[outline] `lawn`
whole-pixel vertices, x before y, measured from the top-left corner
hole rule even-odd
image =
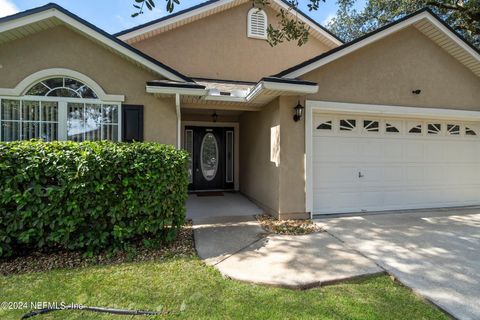
[[[85,305],[148,310],[167,310],[180,312],[167,318],[195,319],[313,319],[448,319],[439,310],[418,298],[407,289],[391,280],[388,276],[380,276],[303,291],[299,291],[261,286],[225,279],[213,267],[205,266],[194,254],[180,257],[165,257],[156,261],[146,261],[87,267],[72,269],[60,269],[43,272],[34,272],[0,277],[0,301],[39,301],[77,303]],[[37,316],[31,319],[132,319],[132,317],[108,315],[76,311],[59,311],[49,314]],[[27,310],[0,310],[0,319],[19,319]],[[159,319],[168,317],[146,317],[138,316],[134,319]]]

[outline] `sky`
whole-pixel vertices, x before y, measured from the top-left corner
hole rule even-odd
[[[54,2],[109,33],[115,33],[164,16],[168,14],[165,8],[166,0],[156,0],[157,7],[152,11],[145,10],[145,14],[132,18],[131,15],[135,10],[132,5],[135,0],[0,0],[0,17],[10,15],[15,13],[21,11],[44,5],[50,2]],[[321,1],[319,11],[308,12],[306,5],[308,2],[304,0],[300,0],[300,9],[311,16],[313,19],[323,25],[326,25],[331,18],[335,16],[337,9],[336,0],[326,0],[326,4]],[[205,2],[205,0],[180,0],[180,5],[176,5],[174,12],[185,9],[200,3]],[[362,6],[365,0],[358,0],[358,6]]]

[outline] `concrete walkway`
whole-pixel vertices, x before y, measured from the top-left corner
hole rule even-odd
[[[403,283],[431,301],[458,319],[480,319],[480,208],[453,208],[447,209],[408,211],[396,213],[335,218],[316,220],[332,234],[343,241],[348,246],[357,250],[377,263]]]
[[[233,217],[244,216],[253,217],[264,212],[240,193],[228,192],[224,192],[222,196],[216,196],[200,197],[195,194],[190,194],[186,204],[187,214],[187,219],[197,220],[208,219],[214,217]]]
[[[255,219],[249,217],[226,217],[197,220],[194,224],[195,245],[199,256],[209,264],[213,265],[225,276],[233,279],[291,288],[307,288],[333,282],[368,275],[381,273],[384,271],[370,260],[348,248],[328,233],[322,233],[300,236],[267,235]]]

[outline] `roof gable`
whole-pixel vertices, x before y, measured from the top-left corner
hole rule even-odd
[[[144,24],[120,32],[114,35],[120,39],[130,43],[142,40],[183,25],[235,7],[250,0],[211,0],[195,6]],[[310,27],[310,34],[321,40],[328,46],[332,48],[339,46],[343,43],[339,38],[319,24],[300,10],[296,10],[299,19]],[[274,10],[287,9],[289,6],[285,0],[272,0],[269,4]]]
[[[273,76],[285,78],[296,78],[344,56],[363,47],[380,40],[392,34],[411,26],[416,28],[458,60],[478,76],[480,76],[480,51],[467,41],[430,10],[426,8],[412,14],[380,28],[359,38],[306,61],[283,71]]]
[[[153,58],[132,47],[126,43],[93,25],[54,3],[50,3],[46,5],[9,16],[0,19],[0,44],[8,41],[17,39],[39,31],[63,24],[100,43],[120,55],[132,61],[142,67],[150,70],[170,80],[191,82],[192,80],[175,70],[165,65]]]

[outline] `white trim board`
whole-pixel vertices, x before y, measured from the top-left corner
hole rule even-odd
[[[320,67],[355,51],[361,48],[386,37],[390,35],[413,25],[421,20],[425,20],[432,24],[432,26],[437,28],[440,30],[460,47],[479,62],[480,62],[480,54],[473,49],[468,45],[454,33],[447,28],[432,15],[428,12],[422,12],[407,19],[399,23],[393,25],[379,32],[367,37],[360,41],[339,50],[338,51],[290,72],[281,76],[284,78],[297,78]]]
[[[196,121],[181,121],[181,148],[183,148],[185,127],[187,126],[210,127],[234,127],[234,154],[235,152],[234,158],[235,162],[234,163],[234,190],[239,191],[240,182],[239,179],[239,152],[240,148],[239,144],[240,140],[239,138],[240,132],[239,123],[235,122],[218,122]]]
[[[385,105],[360,104],[356,103],[345,103],[325,101],[306,100],[305,105],[305,191],[306,189],[305,204],[306,212],[310,212],[311,218],[313,214],[313,182],[312,178],[313,170],[313,143],[312,145],[313,115],[314,111],[329,113],[349,113],[358,115],[362,114],[382,116],[408,118],[418,118],[441,119],[457,120],[480,121],[480,111],[473,111],[446,109],[410,107]]]
[[[0,33],[19,28],[24,27],[30,24],[53,18],[60,20],[63,23],[71,27],[93,39],[100,42],[115,51],[133,60],[154,72],[170,80],[179,81],[185,81],[185,80],[166,69],[150,61],[141,55],[116,42],[103,34],[84,24],[55,8],[52,8],[0,23]]]
[[[350,103],[323,101],[311,100],[306,100],[306,108],[310,108],[324,112],[335,113],[347,113],[370,114],[393,117],[412,118],[427,118],[440,119],[463,120],[477,121],[480,120],[480,111],[473,111],[438,108],[414,107],[397,106],[387,105],[378,105],[368,104]]]
[[[225,10],[244,3],[248,1],[236,0],[220,0],[207,5],[202,6],[198,8],[190,10],[186,9],[184,13],[179,14],[152,24],[144,26],[126,33],[118,35],[118,38],[125,41],[153,32],[158,29],[165,28],[169,30],[173,29],[175,25],[185,20],[195,18],[200,19],[223,10],[218,8],[224,6]],[[312,22],[300,12],[293,11],[292,14],[311,29],[326,39],[330,43],[326,43],[331,47],[341,46],[342,42]],[[273,0],[272,3],[284,10],[288,10],[289,8],[287,4],[280,0]]]
[[[79,72],[70,69],[62,68],[50,68],[52,69],[47,69],[36,72],[28,76],[18,83],[16,87],[11,89],[0,88],[0,96],[13,96],[17,97],[22,95],[33,85],[40,81],[57,76],[60,77],[69,77],[81,81],[92,89],[97,95],[99,99],[105,102],[121,102],[125,101],[125,95],[111,95],[106,93],[101,86],[96,83],[93,79]]]

